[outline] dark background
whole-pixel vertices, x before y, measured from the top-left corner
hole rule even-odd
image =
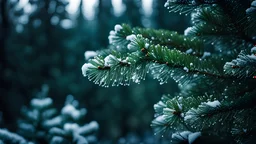
[[[172,94],[178,91],[177,85],[171,80],[168,84],[160,85],[156,80],[152,80],[149,75],[146,80],[139,85],[134,83],[129,87],[119,87],[103,88],[95,85],[86,78],[82,77],[81,66],[85,63],[84,52],[88,50],[99,50],[108,47],[108,37],[109,31],[114,29],[115,24],[127,23],[133,26],[146,27],[150,28],[174,30],[182,34],[189,24],[189,17],[176,14],[170,14],[164,6],[165,0],[72,0],[72,4],[67,0],[0,0],[0,90],[0,128],[7,128],[12,131],[16,131],[16,124],[17,120],[20,116],[20,108],[24,105],[28,105],[30,100],[40,91],[42,85],[46,84],[50,87],[49,96],[52,97],[57,108],[61,108],[64,102],[65,98],[68,94],[74,95],[76,99],[80,101],[80,105],[87,108],[88,113],[86,118],[87,122],[94,120],[98,121],[100,125],[99,135],[99,139],[118,139],[125,136],[129,133],[134,133],[141,135],[147,131],[151,131],[150,123],[154,116],[153,105],[160,100],[162,94]],[[70,6],[77,2],[77,7]]]

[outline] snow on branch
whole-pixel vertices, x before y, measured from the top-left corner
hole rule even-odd
[[[5,143],[16,144],[16,143],[19,144],[27,144],[28,142],[21,136],[17,134],[9,132],[9,131],[4,129],[0,129],[0,143],[1,141]]]
[[[142,35],[138,35],[131,41],[130,48],[136,50],[136,51],[129,54],[120,52],[114,51],[109,55],[105,57],[98,56],[83,65],[82,70],[84,76],[88,76],[89,80],[93,81],[97,84],[108,87],[110,85],[116,86],[121,85],[129,85],[131,81],[138,83],[142,80],[144,80],[147,72],[152,72],[153,76],[157,79],[162,83],[166,83],[169,78],[175,77],[177,82],[184,78],[180,74],[189,73],[198,75],[218,77],[220,78],[224,77],[222,74],[221,70],[216,69],[214,65],[209,61],[203,60],[174,49],[170,50],[167,46],[156,45],[150,44]],[[197,76],[194,77],[196,80]]]
[[[184,52],[188,50],[188,49],[192,49],[194,51],[193,52],[189,54],[194,55],[200,56],[202,55],[204,50],[203,47],[202,41],[194,37],[186,36],[178,34],[177,32],[165,30],[159,29],[161,30],[157,30],[145,28],[140,28],[134,27],[136,28],[132,28],[128,25],[124,24],[121,27],[123,28],[118,31],[111,31],[109,37],[109,43],[119,48],[127,48],[131,51],[135,50],[130,48],[130,43],[135,39],[137,35],[141,35],[143,38],[148,39],[148,43],[151,44],[158,44],[162,46],[167,46],[172,49],[178,49]]]
[[[243,51],[237,56],[239,57],[235,59],[230,62],[227,62],[224,66],[224,71],[226,74],[240,78],[254,78],[255,75],[256,77],[256,55],[254,54],[248,55]]]

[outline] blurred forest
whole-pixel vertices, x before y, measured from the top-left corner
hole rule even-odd
[[[153,105],[160,100],[160,95],[168,93],[175,93],[178,89],[174,81],[170,81],[168,84],[160,85],[157,81],[150,78],[138,85],[133,83],[131,87],[121,87],[103,88],[95,85],[86,78],[82,77],[81,67],[85,61],[84,52],[90,50],[99,50],[107,47],[109,31],[114,29],[115,24],[127,23],[133,26],[161,29],[177,30],[180,34],[189,25],[188,21],[190,17],[176,14],[170,14],[164,6],[165,0],[0,0],[0,83],[0,120],[0,128],[7,128],[14,131],[16,127],[17,120],[20,116],[20,110],[23,105],[27,105],[40,89],[43,84],[47,84],[50,88],[49,92],[49,96],[53,98],[56,106],[60,108],[64,102],[67,95],[71,94],[79,101],[81,105],[87,108],[88,112],[86,120],[96,120],[100,126],[99,134],[98,136],[100,140],[109,140],[118,139],[124,137],[130,133],[141,135],[147,131],[151,131],[150,123],[154,116]]]

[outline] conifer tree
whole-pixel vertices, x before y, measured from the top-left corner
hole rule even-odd
[[[58,113],[57,109],[53,107],[53,99],[48,96],[48,88],[47,84],[42,86],[42,91],[38,93],[37,97],[33,98],[30,103],[30,108],[24,107],[22,110],[23,119],[18,121],[18,129],[17,133],[24,137],[23,139],[19,138],[14,140],[21,143],[23,142],[20,140],[26,139],[36,144],[43,143],[57,144],[60,143],[64,144],[68,143],[81,144],[90,144],[98,142],[97,141],[96,133],[100,127],[96,121],[92,121],[86,124],[84,122],[84,118],[87,112],[86,108],[79,108],[79,102],[71,95],[66,96],[66,101],[60,113]],[[0,129],[0,140],[9,141],[16,136],[6,131]]]
[[[156,134],[160,134],[171,140],[170,143],[244,143],[249,144],[254,143],[255,139],[256,122],[255,113],[256,89],[256,28],[256,1],[250,0],[167,0],[165,6],[171,12],[182,14],[191,14],[191,20],[192,26],[185,30],[183,35],[173,31],[161,29],[133,28],[125,24],[121,25],[116,25],[113,31],[110,31],[109,41],[110,45],[109,49],[97,51],[97,55],[92,55],[93,58],[82,66],[82,73],[96,84],[104,87],[124,85],[130,85],[131,82],[140,83],[146,76],[149,73],[162,84],[167,83],[170,78],[174,79],[178,84],[180,88],[180,92],[175,95],[164,95],[160,101],[154,105],[156,116],[151,125]]]

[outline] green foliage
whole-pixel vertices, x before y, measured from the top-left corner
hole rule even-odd
[[[186,13],[191,12],[192,27],[186,29],[183,36],[171,31],[136,28],[132,28],[125,24],[115,26],[115,31],[110,31],[109,42],[114,48],[103,55],[100,54],[92,59],[82,67],[83,76],[86,76],[95,83],[103,86],[107,86],[129,85],[131,81],[137,83],[145,79],[146,73],[151,73],[154,78],[159,80],[161,84],[166,83],[171,77],[179,84],[181,91],[173,96],[164,95],[161,101],[154,105],[156,116],[151,125],[156,133],[167,137],[174,143],[208,143],[209,139],[214,139],[213,143],[253,143],[255,134],[255,83],[256,66],[255,58],[256,49],[251,47],[255,44],[255,30],[253,30],[253,24],[254,2],[250,1],[234,0],[168,0],[165,5],[171,12],[175,12]],[[249,8],[251,2],[251,8]]]
[[[249,25],[254,24],[250,18],[246,16],[245,11],[248,5],[248,1],[232,0],[233,1],[228,0],[218,1],[198,1],[198,4],[193,5],[191,1],[171,1],[171,0],[165,3],[173,8],[180,9],[187,6],[189,7],[194,6],[198,7],[197,9],[193,9],[192,12],[191,19],[193,26],[186,29],[185,31],[185,35],[196,37],[199,37],[205,40],[205,42],[213,45],[217,48],[216,52],[222,51],[223,55],[230,55],[232,52],[235,56],[242,50],[244,49],[244,44],[247,47],[251,47],[254,42],[253,34],[254,28]],[[182,3],[182,6],[178,7],[175,5],[178,3]],[[234,47],[234,46],[238,48],[231,50],[227,48]],[[249,49],[246,50],[249,51]]]
[[[198,56],[202,56],[203,52],[204,52],[203,45],[202,41],[194,37],[192,37],[181,35],[174,31],[163,30],[161,29],[157,30],[146,28],[132,28],[128,25],[127,24],[123,24],[122,26],[118,25],[116,25],[115,30],[116,31],[111,31],[109,37],[109,43],[112,44],[121,50],[125,48],[122,47],[126,47],[130,50],[134,50],[128,45],[131,41],[133,36],[140,35],[144,38],[147,39],[150,44],[165,46],[166,46],[171,49],[177,49],[181,51],[185,52],[190,49],[192,50],[191,54]],[[121,27],[118,29],[116,29],[117,26]]]
[[[175,130],[184,130],[184,123],[183,119],[184,115],[183,110],[183,106],[181,101],[182,97],[176,97],[171,99],[170,96],[163,96],[161,101],[160,101],[156,104],[154,106],[155,111],[158,116],[153,120],[151,125],[154,129],[156,134],[165,132],[168,130],[174,131]],[[174,125],[178,127],[173,127]]]
[[[52,107],[53,101],[51,98],[47,97],[48,87],[43,85],[42,91],[38,94],[37,98],[32,99],[30,105],[32,107],[22,109],[22,114],[23,112],[24,119],[18,121],[18,126],[19,128],[18,133],[23,136],[27,139],[36,143],[49,143],[53,144],[58,143],[95,143],[97,140],[94,134],[98,129],[98,122],[93,121],[88,124],[83,124],[84,119],[83,119],[86,114],[86,109],[82,108],[83,109],[78,109],[78,101],[74,100],[73,96],[69,95],[66,100],[65,106],[62,109],[60,114],[57,113],[57,109]]]
[[[207,7],[202,8],[192,13],[192,17],[191,19],[194,26],[190,28],[187,31],[186,35],[197,36],[213,36],[217,37],[217,35],[220,36],[226,36],[235,35],[237,32],[238,31],[232,23],[231,24],[231,19],[227,18],[227,16],[223,10],[219,7],[216,4],[215,6]]]
[[[151,72],[154,78],[158,79],[162,83],[166,83],[169,78],[172,77],[174,78],[182,84],[184,83],[183,77],[180,77],[180,74],[185,74],[187,73],[196,77],[201,75],[213,77],[223,77],[221,70],[218,70],[211,61],[205,60],[200,59],[195,56],[192,56],[175,49],[171,50],[165,46],[149,44],[148,39],[143,38],[140,34],[131,39],[130,48],[136,51],[129,53],[124,52],[112,51],[110,55],[104,57],[100,55],[91,60],[82,67],[82,69],[84,76],[88,76],[89,79],[102,86],[107,86],[111,85],[115,86],[122,85],[129,85],[131,81],[138,83],[142,80],[144,80],[147,72]]]
[[[248,20],[251,22],[249,26],[251,30],[254,30],[251,32],[255,32],[256,24],[255,25],[256,19],[256,1],[254,0],[253,2],[252,0],[251,7],[246,10],[247,16],[248,16]]]
[[[238,58],[231,61],[232,62],[227,62],[224,66],[224,70],[226,74],[232,75],[237,77],[240,78],[254,78],[252,77],[256,75],[256,58],[255,54],[247,55],[243,50],[238,56]]]
[[[155,97],[165,91],[177,91],[177,86],[173,81],[169,82],[176,88],[170,90],[167,85],[156,90],[150,88],[157,86],[158,83],[153,80],[143,82],[142,85],[134,85],[130,87],[115,88],[109,89],[102,88],[82,78],[83,76],[79,75],[80,69],[80,65],[84,62],[84,58],[81,54],[86,50],[90,51],[99,49],[106,46],[109,43],[107,38],[109,31],[115,23],[128,23],[135,26],[158,27],[175,29],[180,32],[188,23],[188,18],[184,17],[181,21],[177,19],[180,16],[175,16],[171,19],[167,19],[169,13],[163,7],[164,1],[154,1],[152,8],[152,16],[145,15],[141,1],[135,0],[128,0],[122,1],[125,12],[117,16],[115,14],[115,5],[109,0],[97,0],[100,6],[91,6],[93,9],[87,9],[87,3],[91,3],[91,0],[82,2],[70,0],[2,0],[0,3],[0,29],[1,33],[0,40],[0,60],[1,84],[0,109],[3,113],[3,122],[2,126],[12,130],[16,129],[16,121],[19,117],[21,106],[28,103],[31,97],[33,97],[41,83],[47,83],[51,88],[49,95],[55,100],[54,105],[59,106],[68,93],[75,95],[87,108],[95,110],[85,118],[92,117],[101,123],[101,129],[99,135],[103,140],[110,139],[114,141],[132,131],[139,128],[138,134],[147,129],[153,114],[151,107],[159,97]],[[82,11],[86,7],[86,11],[95,9],[95,16],[93,20],[89,20],[84,16],[90,13]],[[76,13],[69,13],[70,9],[68,2],[79,5]],[[136,91],[132,91],[132,89],[137,87],[141,87]],[[105,96],[111,94],[111,99]],[[144,96],[150,94],[149,98]],[[133,109],[129,106],[134,105]],[[124,94],[119,93],[124,91]]]
[[[179,12],[180,14],[187,13],[188,13],[194,10],[199,7],[202,7],[210,5],[215,3],[219,0],[167,0],[166,4],[165,2],[165,8],[166,6],[168,10],[169,9],[170,12]]]

